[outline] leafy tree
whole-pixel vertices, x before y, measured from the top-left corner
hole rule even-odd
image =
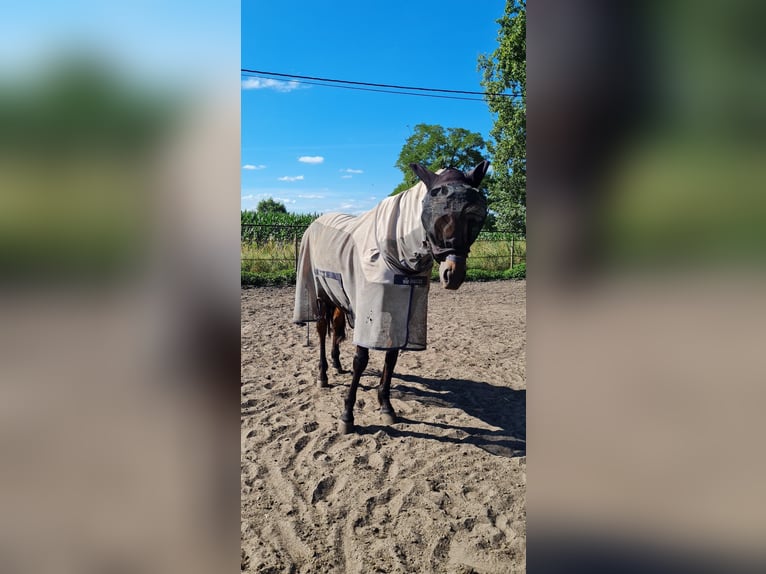
[[[404,179],[395,189],[391,195],[395,195],[415,185],[419,181],[409,166],[410,163],[419,163],[434,171],[442,168],[453,167],[466,171],[471,169],[485,159],[486,151],[486,143],[480,134],[461,128],[444,128],[440,125],[424,124],[418,124],[411,135],[407,139],[394,166],[402,171]]]
[[[487,212],[487,217],[483,225],[482,231],[487,231],[492,232],[497,231],[497,218],[495,214],[491,211]]]
[[[287,210],[284,204],[271,198],[267,198],[259,202],[257,208],[257,212],[262,213],[287,213]]]
[[[493,167],[493,176],[488,183],[489,190],[488,199],[490,208],[497,213],[498,228],[507,228],[526,234],[526,0],[506,0],[504,15],[499,19],[498,48],[490,55],[479,55],[478,68],[482,73],[482,84],[488,94],[486,98],[491,112],[495,117],[495,123],[490,134],[492,139],[487,145],[492,155]],[[502,95],[511,92],[512,96]]]

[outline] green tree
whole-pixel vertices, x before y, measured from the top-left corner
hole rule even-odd
[[[287,213],[287,210],[284,204],[271,198],[267,198],[259,202],[257,208],[257,212],[262,213]]]
[[[480,134],[461,128],[444,128],[440,125],[424,124],[418,124],[411,135],[407,139],[394,166],[402,171],[404,179],[394,190],[391,195],[395,195],[415,185],[418,180],[416,176],[409,167],[410,163],[419,163],[434,171],[443,168],[452,167],[467,171],[471,169],[485,159],[486,151],[486,143]]]
[[[487,146],[492,156],[493,174],[488,183],[488,201],[490,209],[496,212],[498,228],[508,228],[520,233],[526,234],[526,0],[506,0],[504,15],[497,21],[500,26],[497,49],[490,55],[479,55],[478,68],[482,75],[481,82],[487,93],[488,106],[495,119]]]

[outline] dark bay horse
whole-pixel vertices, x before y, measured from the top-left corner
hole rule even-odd
[[[316,321],[320,344],[318,384],[323,387],[328,385],[325,339],[329,329],[333,335],[331,356],[335,370],[342,374],[339,345],[345,337],[346,321],[354,330],[355,352],[351,382],[340,424],[341,433],[354,432],[353,408],[360,379],[368,363],[369,349],[386,350],[383,373],[378,387],[378,398],[383,419],[388,424],[396,423],[396,413],[390,402],[390,383],[400,350],[424,350],[426,346],[427,299],[433,262],[438,261],[441,285],[447,289],[458,289],[465,279],[467,255],[487,216],[487,205],[479,186],[489,166],[489,162],[483,161],[468,173],[450,167],[435,173],[416,163],[410,166],[422,182],[395,196],[386,198],[372,210],[356,217],[337,213],[327,213],[312,223],[303,236],[300,249],[293,323]]]

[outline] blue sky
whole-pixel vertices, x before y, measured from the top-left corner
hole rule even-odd
[[[363,213],[388,195],[403,177],[394,164],[411,129],[419,122],[466,128],[488,137],[493,120],[484,102],[383,94],[318,86],[268,82],[243,76],[242,97],[241,209],[253,209],[267,196],[284,202],[289,211],[301,213],[336,211]],[[368,3],[345,1],[322,2],[242,0],[242,67],[272,72],[386,84],[480,91],[477,56],[491,53],[497,46],[498,19],[502,14],[505,1],[423,0]]]

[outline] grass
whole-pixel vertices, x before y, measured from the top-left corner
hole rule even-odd
[[[288,271],[294,271],[295,265],[295,247],[293,242],[285,242],[269,241],[259,245],[248,243],[241,243],[241,273],[261,273],[265,274]]]
[[[249,287],[268,286],[281,286],[294,285],[296,280],[296,274],[294,270],[265,273],[255,273],[245,271],[241,272],[241,285]]]
[[[511,268],[511,249],[513,246],[513,265],[526,261],[526,240],[518,239],[512,242],[510,241],[493,241],[477,240],[473,245],[469,256],[467,262],[468,269],[480,269],[488,271],[503,271]]]

